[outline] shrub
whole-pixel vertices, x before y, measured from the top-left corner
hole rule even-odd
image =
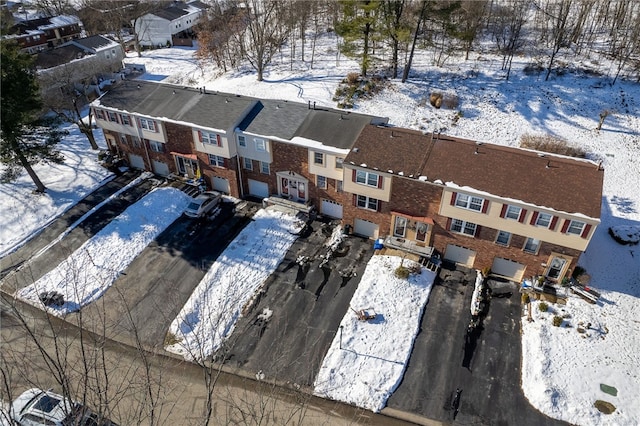
[[[586,158],[586,153],[583,149],[569,145],[564,139],[550,135],[538,135],[524,134],[521,138],[520,143],[520,147],[525,148],[568,156],[580,158]]]
[[[581,275],[585,273],[586,271],[583,267],[579,266],[575,266],[575,267],[572,273],[572,278],[576,279]]]
[[[403,279],[405,279],[409,277],[410,271],[407,267],[401,265],[396,268],[395,272],[394,272],[396,277]]]
[[[174,333],[168,332],[167,333],[164,340],[164,345],[167,346],[175,344],[180,342],[180,339],[176,338],[178,337],[173,334]]]
[[[441,107],[443,99],[443,95],[441,93],[437,92],[432,92],[430,95],[429,100],[431,105],[438,109]]]
[[[445,108],[449,109],[453,109],[457,108],[459,104],[459,100],[457,95],[455,93],[453,94],[445,94],[443,98],[442,104]]]
[[[561,316],[557,315],[555,315],[552,321],[554,326],[558,327],[562,324],[563,320],[563,319]]]
[[[529,294],[523,293],[521,297],[521,300],[523,304],[529,304],[530,302],[530,298]]]
[[[539,302],[538,309],[542,312],[547,312],[549,307],[547,303],[543,302],[541,302],[540,304]]]
[[[360,75],[358,73],[352,72],[353,73],[348,73],[346,77],[346,82],[351,85],[354,85],[358,83]]]

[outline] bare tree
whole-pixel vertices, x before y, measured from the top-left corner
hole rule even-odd
[[[400,44],[407,45],[410,35],[410,28],[405,16],[405,10],[406,0],[387,0],[382,3],[381,11],[382,13],[382,22],[383,34],[389,39],[389,43],[391,47],[391,60],[392,78],[396,78],[398,74],[399,59],[398,59]]]
[[[490,29],[498,48],[503,55],[502,66],[502,70],[507,70],[506,79],[508,80],[510,75],[511,67],[514,54],[524,45],[524,39],[522,35],[523,26],[526,21],[526,17],[529,9],[529,2],[521,0],[510,0],[501,5],[497,6],[492,14],[492,21]]]
[[[544,36],[548,37],[551,51],[544,81],[548,80],[553,68],[554,62],[560,49],[569,47],[575,30],[577,13],[574,9],[576,4],[573,0],[546,0],[546,3],[542,6],[536,4],[538,10],[542,16],[541,20],[545,23],[544,28]]]
[[[414,31],[413,36],[410,53],[406,64],[405,65],[402,78],[403,84],[407,80],[411,68],[416,45],[418,37],[421,31],[421,25],[423,21],[428,8],[428,4],[427,0],[423,0],[421,6]]]
[[[471,49],[480,29],[482,28],[486,21],[486,15],[488,7],[488,0],[466,0],[461,3],[460,15],[461,27],[459,36],[463,42],[465,50],[465,60],[468,60]]]
[[[47,16],[53,17],[70,13],[73,13],[74,9],[70,1],[68,0],[36,0],[35,5],[36,9]]]

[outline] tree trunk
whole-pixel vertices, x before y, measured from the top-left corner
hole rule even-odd
[[[31,178],[34,183],[36,187],[36,191],[40,193],[46,193],[46,188],[37,175],[26,158],[23,154],[18,145],[17,142],[11,142],[14,147],[14,151],[20,162]]]
[[[90,125],[88,126],[83,123],[78,125],[79,129],[83,135],[85,135],[89,141],[90,145],[93,150],[99,150],[99,147],[96,141],[94,136]]]
[[[365,25],[364,36],[364,43],[362,63],[362,77],[366,77],[367,73],[369,52],[369,41],[370,29],[371,25],[368,21]]]
[[[392,77],[393,79],[397,78],[398,70],[398,56],[399,42],[397,38],[394,38],[392,46]]]
[[[426,0],[424,0],[422,4],[422,8],[419,17],[414,34],[411,49],[408,60],[406,64],[403,72],[403,76],[401,81],[403,84],[407,80],[410,70],[414,53],[420,26],[421,22],[422,22],[427,3]]]

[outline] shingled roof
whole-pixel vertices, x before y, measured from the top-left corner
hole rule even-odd
[[[410,130],[378,126],[368,126],[363,129],[352,150],[345,159],[345,163],[415,179],[433,181],[452,182],[459,186],[466,186],[498,196],[570,213],[579,213],[594,218],[600,217],[604,170],[592,161],[570,158],[556,155],[434,134],[426,134]]]

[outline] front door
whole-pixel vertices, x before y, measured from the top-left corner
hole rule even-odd
[[[176,163],[178,171],[181,175],[191,178],[195,178],[198,170],[198,166],[197,162],[188,158],[183,157],[179,156],[176,156]]]
[[[564,271],[567,261],[567,260],[561,257],[556,257],[554,256],[549,264],[548,270],[546,276],[551,279],[558,280],[561,275]]]
[[[298,179],[285,177],[280,177],[280,187],[281,195],[297,201],[306,201],[306,182]]]

